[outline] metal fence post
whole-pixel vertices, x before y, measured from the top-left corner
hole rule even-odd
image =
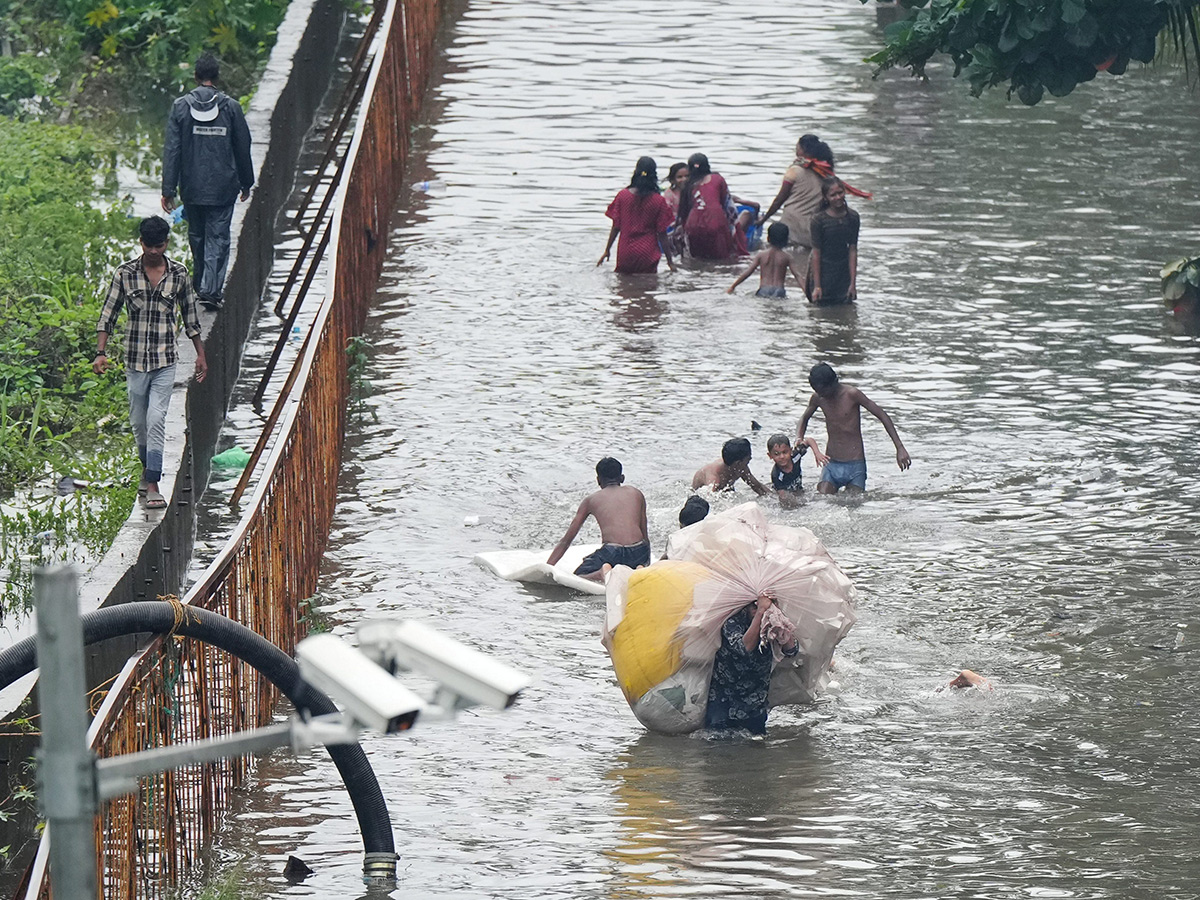
[[[50,879],[54,897],[84,900],[97,897],[97,856],[94,821],[97,810],[96,763],[86,739],[88,720],[86,702],[82,629],[79,614],[77,576],[71,567],[62,565],[38,569],[34,574],[34,591],[37,622],[37,648],[39,668],[38,695],[42,727],[42,741],[38,755],[37,778],[39,805],[50,829]]]

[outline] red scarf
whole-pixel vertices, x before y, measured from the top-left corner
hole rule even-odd
[[[807,157],[798,158],[799,165],[809,169],[822,178],[836,177],[832,166],[827,162]],[[872,194],[856,188],[843,180],[839,179],[846,192],[856,196],[872,200]]]

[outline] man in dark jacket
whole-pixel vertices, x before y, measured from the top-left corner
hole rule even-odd
[[[251,138],[240,104],[212,86],[219,75],[218,61],[208,52],[195,62],[196,88],[173,104],[165,134],[161,207],[168,213],[174,209],[177,186],[186,209],[189,242],[193,256],[193,282],[199,301],[209,307],[221,307],[230,246],[230,225],[236,200],[247,200],[255,179],[250,152]]]

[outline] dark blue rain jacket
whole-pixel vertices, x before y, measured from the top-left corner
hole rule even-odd
[[[250,153],[251,139],[241,107],[235,100],[207,85],[201,85],[174,102],[168,121],[164,145],[162,196],[175,197],[177,187],[185,205],[224,206],[235,203],[240,193],[249,190],[255,181]]]

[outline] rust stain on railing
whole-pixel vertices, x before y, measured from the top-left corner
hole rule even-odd
[[[346,341],[361,331],[384,261],[390,216],[408,157],[409,124],[418,112],[428,78],[439,14],[439,0],[393,0],[380,19],[381,33],[350,152],[351,160],[336,204],[328,288],[288,396],[278,402],[289,405],[249,507],[229,543],[184,600],[240,621],[291,654],[304,629],[298,604],[313,594],[336,502],[336,489],[348,404]],[[103,758],[268,725],[279,698],[273,686],[248,665],[203,643],[170,636],[155,640],[125,668],[108,693],[91,730],[94,750]],[[230,792],[248,775],[249,759],[241,757],[210,764],[185,767],[144,781],[138,793],[107,803],[97,821],[100,889],[103,900],[137,900],[164,897],[197,865],[228,807]],[[27,897],[49,897],[46,864],[48,834],[39,849]]]

